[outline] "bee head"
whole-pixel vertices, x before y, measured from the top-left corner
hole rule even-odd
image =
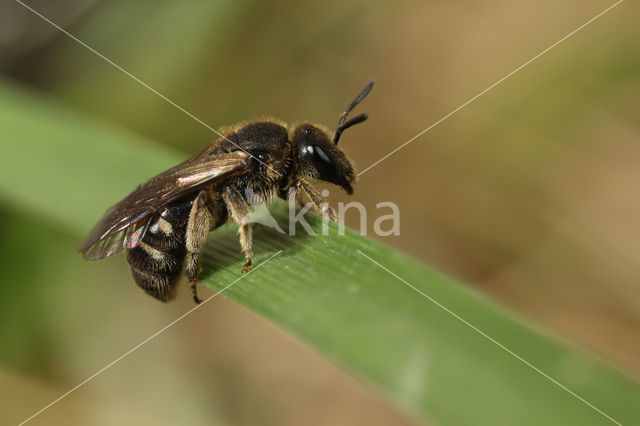
[[[360,114],[346,121],[349,113],[366,97],[373,87],[373,81],[370,81],[348,106],[340,116],[337,129],[333,135],[326,129],[321,126],[310,123],[304,123],[295,127],[293,135],[293,142],[297,149],[298,164],[300,172],[305,176],[333,183],[342,187],[349,194],[353,193],[352,184],[355,178],[353,166],[339,147],[338,143],[343,132],[354,125],[363,122],[369,117],[365,114]]]
[[[340,148],[332,142],[331,137],[327,130],[320,126],[309,123],[304,123],[295,127],[293,139],[294,144],[297,148],[297,160],[299,172],[304,176],[332,183],[341,186],[349,194],[353,193],[352,183],[355,178],[353,167],[350,162]]]

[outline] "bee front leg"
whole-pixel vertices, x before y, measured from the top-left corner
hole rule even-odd
[[[197,295],[197,287],[198,277],[200,270],[200,253],[210,229],[210,226],[213,219],[211,212],[208,205],[208,198],[205,191],[201,191],[194,201],[190,213],[186,231],[185,240],[187,253],[185,263],[185,271],[189,280],[194,300],[197,304],[201,302]]]
[[[246,273],[251,269],[253,252],[252,251],[252,237],[251,216],[248,203],[242,195],[235,188],[227,187],[223,193],[223,199],[233,221],[239,225],[239,239],[242,250],[247,260],[241,271]]]
[[[296,194],[300,191],[304,193],[311,202],[318,213],[338,223],[342,223],[342,220],[332,207],[330,207],[328,202],[311,184],[302,179],[295,182]]]

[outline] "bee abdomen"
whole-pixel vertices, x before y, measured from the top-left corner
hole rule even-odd
[[[174,294],[173,290],[181,272],[185,254],[184,249],[179,247],[173,248],[167,251],[162,251],[149,245],[144,240],[136,247],[127,251],[127,260],[130,265],[134,279],[137,285],[149,294],[158,299],[164,301],[172,300]]]
[[[161,301],[166,302],[172,300],[175,294],[174,290],[178,275],[172,275],[152,273],[143,271],[132,266],[132,274],[136,284],[148,294]]]
[[[141,242],[134,248],[127,250],[127,260],[130,265],[134,279],[137,285],[150,295],[161,301],[170,301],[175,295],[174,289],[183,267],[186,252],[185,241],[186,224],[193,201],[193,196],[170,204],[159,216],[155,218]]]

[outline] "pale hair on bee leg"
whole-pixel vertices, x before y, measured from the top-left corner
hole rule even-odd
[[[239,225],[239,241],[243,252],[247,260],[241,272],[248,272],[252,266],[252,258],[253,254],[252,247],[252,228],[250,222],[251,217],[248,203],[239,191],[228,186],[223,193],[223,199],[233,221]]]
[[[197,287],[198,277],[200,270],[200,254],[205,242],[211,226],[212,216],[207,203],[207,192],[201,191],[194,201],[190,212],[185,235],[185,245],[187,252],[185,263],[185,271],[189,280],[194,300],[197,304],[201,302],[197,295]]]

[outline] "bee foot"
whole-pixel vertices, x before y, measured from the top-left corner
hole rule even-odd
[[[248,260],[243,267],[241,271],[243,273],[249,272],[252,268],[252,259],[248,259]]]
[[[194,302],[197,304],[199,304],[202,302],[199,298],[197,294],[197,280],[190,280],[190,284],[192,292]]]

